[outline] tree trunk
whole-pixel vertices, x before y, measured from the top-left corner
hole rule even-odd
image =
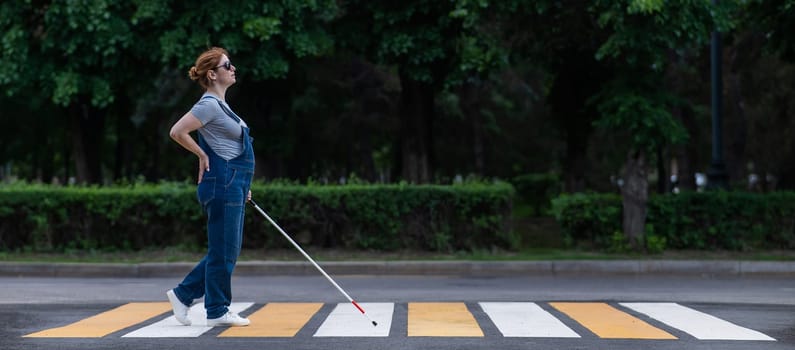
[[[368,181],[375,182],[378,180],[375,163],[373,157],[373,151],[372,132],[360,132],[357,138],[358,140],[358,156],[356,157],[362,173],[359,175]]]
[[[431,84],[414,80],[401,71],[400,75],[401,85],[401,110],[400,115],[401,119],[400,136],[402,176],[404,180],[413,183],[427,183],[431,180],[432,144],[432,138],[431,129],[434,112],[434,92]]]
[[[742,90],[743,84],[742,77],[739,72],[729,72],[727,81],[728,89],[727,93],[730,101],[729,108],[729,113],[724,114],[728,117],[725,123],[729,134],[726,150],[726,165],[729,179],[737,181],[746,178],[746,150],[748,135],[748,120],[745,110],[745,102]]]
[[[589,163],[587,157],[588,143],[593,131],[593,122],[598,114],[594,107],[586,102],[601,89],[609,74],[604,66],[593,59],[593,53],[586,49],[582,50],[572,48],[563,51],[556,72],[558,73],[550,89],[547,101],[552,115],[565,135],[566,151],[563,161],[564,187],[565,192],[580,192],[586,190]]]
[[[698,144],[695,140],[698,140],[698,134],[690,137],[690,141],[683,145],[676,146],[676,155],[678,168],[677,175],[677,184],[680,190],[685,191],[692,191],[696,190],[695,174],[698,170],[698,165],[702,164]],[[697,132],[699,124],[696,122],[695,114],[693,110],[689,108],[677,108],[673,110],[680,118],[684,127],[692,133]]]
[[[473,149],[475,168],[477,174],[481,176],[486,176],[484,137],[484,129],[483,124],[478,116],[475,114],[471,120],[473,132]]]
[[[113,176],[114,180],[121,179],[124,175],[124,170],[125,164],[129,164],[126,160],[125,146],[127,142],[124,131],[130,129],[122,127],[124,116],[123,118],[120,114],[116,116],[116,126],[115,130],[116,136],[115,152],[113,168]]]
[[[586,189],[585,177],[587,164],[587,159],[585,155],[587,151],[587,138],[589,133],[580,133],[582,128],[569,127],[567,131],[566,142],[566,155],[563,162],[564,182],[564,189],[566,192],[573,193],[585,191]]]
[[[472,135],[471,143],[472,159],[475,173],[480,176],[486,176],[485,161],[485,132],[479,106],[483,103],[480,99],[480,83],[470,81],[463,84],[460,93],[461,98],[460,103],[461,110],[465,118],[470,123]]]
[[[357,105],[357,112],[353,113],[351,123],[351,128],[355,142],[348,159],[355,171],[360,172],[359,176],[371,182],[380,181],[373,156],[375,144],[373,131],[383,127],[388,115],[388,101],[384,89],[385,80],[378,71],[374,65],[359,57],[353,57],[349,65],[349,74],[346,78],[350,81],[353,98]]]
[[[657,193],[662,194],[666,193],[669,189],[668,185],[670,176],[666,170],[665,164],[667,160],[664,150],[662,146],[657,146],[656,150],[657,154],[656,160],[658,177],[657,188]]]
[[[644,151],[629,151],[625,166],[624,183],[621,189],[623,209],[623,230],[631,246],[635,249],[641,248],[642,239],[645,229],[648,195],[648,191],[647,166]]]
[[[69,113],[70,117],[71,134],[74,160],[75,160],[76,182],[80,183],[99,184],[102,178],[101,171],[101,158],[102,140],[104,125],[103,115],[101,115],[87,103],[82,101],[77,101],[71,105]]]

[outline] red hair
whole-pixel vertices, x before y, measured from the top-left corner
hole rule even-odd
[[[198,82],[203,88],[208,89],[210,82],[207,76],[207,72],[218,66],[223,54],[228,56],[228,52],[224,49],[219,47],[212,47],[207,50],[198,56],[195,62],[195,65],[190,68],[189,73],[190,79]]]

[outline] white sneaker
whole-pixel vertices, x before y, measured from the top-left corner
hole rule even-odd
[[[207,319],[207,326],[213,327],[216,326],[246,326],[250,324],[249,319],[241,317],[236,313],[229,311],[222,316],[218,318],[212,319]]]
[[[172,289],[166,292],[167,296],[171,304],[175,318],[177,319],[177,321],[186,326],[190,326],[191,322],[188,316],[189,307],[182,303],[177,297]]]

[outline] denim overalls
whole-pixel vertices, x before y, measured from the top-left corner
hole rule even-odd
[[[208,251],[206,255],[174,290],[176,296],[186,305],[190,305],[194,300],[205,296],[205,307],[208,319],[221,318],[227,311],[232,299],[231,286],[231,276],[241,249],[246,198],[253,175],[255,162],[252,147],[252,139],[249,135],[249,129],[241,125],[243,146],[243,152],[235,158],[226,160],[216,154],[199,134],[199,145],[209,157],[209,171],[204,172],[202,180],[197,189],[197,197],[207,218]],[[224,112],[231,118],[240,123],[240,118],[216,99]],[[204,97],[215,99],[209,95]]]

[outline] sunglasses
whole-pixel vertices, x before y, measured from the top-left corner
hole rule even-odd
[[[230,69],[231,71],[231,65],[232,67],[231,61],[227,61],[221,65],[215,67],[212,69],[217,69],[222,67],[229,71]]]

